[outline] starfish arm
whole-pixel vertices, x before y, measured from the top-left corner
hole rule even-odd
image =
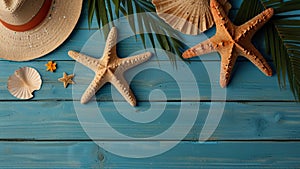
[[[250,43],[247,44],[247,45],[250,50],[247,50],[245,49],[241,51],[241,55],[242,55],[251,61],[257,67],[267,76],[272,76],[272,70],[271,68],[265,59],[259,51]]]
[[[72,80],[69,80],[68,83],[70,84],[74,84],[76,83]]]
[[[115,27],[113,27],[109,33],[107,38],[105,47],[104,51],[103,56],[101,59],[101,63],[104,65],[108,65],[111,60],[116,58],[117,56],[116,48],[117,40],[117,28]]]
[[[186,59],[201,55],[211,53],[216,51],[215,47],[214,46],[215,41],[216,37],[217,36],[213,36],[213,37],[201,43],[200,43],[184,52],[182,56]]]
[[[69,56],[78,62],[86,66],[87,67],[88,67],[94,71],[96,71],[98,69],[99,65],[99,60],[95,58],[90,57],[86,55],[73,51],[69,51],[68,54]]]
[[[236,31],[239,36],[238,35],[237,39],[244,37],[249,39],[246,40],[251,40],[251,39],[256,32],[265,24],[269,21],[274,14],[274,10],[272,8],[268,8],[258,15],[242,25],[238,27],[238,28]]]
[[[220,86],[223,88],[227,86],[229,82],[231,77],[232,71],[236,62],[238,56],[237,52],[234,51],[234,44],[232,44],[227,47],[220,50],[218,50],[218,51],[221,56],[220,76]]]
[[[233,68],[233,66],[236,61],[237,56],[235,56],[235,59],[230,60],[226,58],[221,57],[223,58],[222,59],[220,71],[220,86],[223,88],[227,86],[230,81],[231,76]]]
[[[58,79],[58,81],[63,82],[64,82],[64,81],[67,76],[67,75],[64,71],[63,76],[63,77]]]
[[[69,81],[64,82],[64,88],[67,88],[69,84],[75,84],[75,82],[71,80],[67,80]]]
[[[136,99],[128,84],[124,78],[122,74],[116,74],[116,72],[114,76],[113,74],[112,77],[110,81],[109,81],[120,93],[131,106],[136,106]]]
[[[65,82],[66,84],[65,78],[60,78],[57,80],[64,83],[64,87],[65,85],[66,86]],[[67,87],[65,87],[65,88],[66,88]]]
[[[120,64],[118,68],[116,69],[119,71],[125,71],[140,64],[145,62],[150,59],[152,55],[151,52],[146,52],[135,56],[127,57],[129,58],[120,59],[119,64]]]
[[[81,98],[81,103],[84,104],[88,103],[90,100],[97,92],[107,81],[104,77],[105,73],[105,71],[101,72],[95,75],[95,76],[93,80],[85,91]]]
[[[72,77],[71,75],[67,82],[67,84],[75,84],[75,83],[72,79],[74,78],[74,74]]]
[[[230,35],[228,36],[233,36],[234,34],[234,29],[235,25],[231,22],[223,8],[223,6],[216,0],[210,0],[211,13],[212,13],[216,26],[217,32],[220,32],[217,30],[227,30],[224,32]]]

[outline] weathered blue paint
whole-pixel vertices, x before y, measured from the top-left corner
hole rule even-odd
[[[59,142],[5,142],[0,142],[0,158],[1,168],[45,168],[50,169],[57,168],[61,169],[94,168],[120,169],[145,168],[153,168],[157,169],[174,168],[182,169],[183,168],[223,168],[230,169],[234,168],[238,169],[243,168],[265,168],[269,169],[280,168],[299,168],[299,149],[300,145],[299,142],[273,142],[269,141],[263,142],[249,142],[229,141],[204,143],[190,142],[183,142],[173,149],[157,157],[142,159],[133,159],[123,158],[106,152],[102,149],[92,142],[63,141]]]
[[[143,101],[148,100],[149,93],[156,89],[160,89],[167,95],[169,100],[186,101],[192,100],[197,101],[200,99],[205,100],[211,100],[211,85],[218,93],[225,90],[219,87],[219,61],[206,61],[203,63],[196,61],[190,63],[186,63],[192,72],[200,91],[200,97],[195,97],[194,88],[184,88],[182,92],[186,92],[187,97],[182,99],[178,91],[178,83],[183,83],[187,84],[196,83],[191,79],[187,79],[183,77],[176,76],[178,80],[177,82],[169,75],[164,71],[149,69],[138,74],[131,83],[132,88],[139,101]],[[250,101],[248,100],[263,101],[273,100],[280,101],[288,101],[293,100],[292,93],[288,90],[280,90],[278,86],[277,76],[267,77],[258,70],[255,66],[248,62],[239,62],[231,82],[227,89],[227,100],[240,101]],[[72,100],[72,85],[65,89],[63,88],[63,84],[57,81],[58,78],[62,77],[63,72],[71,73],[74,72],[75,61],[57,61],[58,68],[55,73],[47,72],[45,65],[47,61],[13,62],[0,61],[0,100],[16,100],[7,90],[7,79],[17,68],[25,66],[30,66],[36,68],[40,73],[44,82],[41,90],[35,92],[35,96],[32,100],[36,101],[53,99],[54,100]],[[76,76],[77,70],[76,70],[74,79],[78,86],[87,87],[94,76],[93,71],[83,76]],[[107,100],[111,100],[110,95],[111,85],[107,85],[101,89],[101,92],[97,95],[99,99]],[[145,67],[158,67],[158,63],[163,67],[170,67],[173,65],[168,61],[151,61],[142,65]],[[211,78],[212,84],[210,84],[210,80],[208,76],[207,70],[204,66],[204,64],[209,68],[212,75]],[[133,73],[136,69],[131,69],[124,74],[128,76]],[[174,69],[174,72],[186,69],[179,67]],[[154,95],[152,99],[158,101],[162,99]],[[216,100],[225,100],[221,97]]]
[[[87,41],[97,30],[96,20],[93,21],[92,29],[88,31],[86,3],[81,18],[75,30],[67,41],[55,51],[46,56],[30,62],[13,62],[0,60],[0,168],[91,168],[215,168],[300,168],[300,104],[294,102],[292,93],[288,90],[279,91],[276,74],[272,77],[266,77],[254,66],[243,58],[239,60],[231,82],[227,90],[227,98],[221,97],[211,101],[211,85],[218,92],[224,91],[218,86],[220,57],[214,54],[192,59],[191,63],[186,63],[194,75],[198,86],[200,97],[196,96],[193,88],[187,88],[180,92],[186,93],[186,97],[181,97],[177,83],[193,84],[193,80],[178,76],[179,81],[174,81],[170,75],[158,70],[149,70],[139,74],[133,79],[131,86],[139,102],[134,113],[138,113],[150,107],[150,103],[155,106],[167,105],[163,116],[148,125],[136,124],[123,118],[115,109],[112,101],[110,85],[105,85],[97,95],[98,103],[104,115],[113,127],[122,133],[132,137],[143,138],[152,136],[165,130],[173,123],[178,114],[178,109],[182,103],[190,107],[185,110],[186,116],[190,116],[191,110],[195,108],[196,103],[200,102],[199,113],[194,126],[181,143],[171,150],[158,156],[144,159],[134,159],[119,157],[104,150],[91,141],[80,125],[73,105],[79,103],[77,98],[73,98],[72,91],[72,86],[66,89],[57,80],[63,72],[72,73],[76,64],[67,54],[68,49],[80,51]],[[36,91],[34,99],[26,101],[20,101],[11,96],[6,88],[7,78],[17,69],[24,66],[30,66],[36,68],[40,73],[44,82],[40,91]],[[225,110],[220,123],[208,142],[202,143],[197,141],[210,107],[226,102]],[[131,37],[118,44],[118,52],[121,57],[126,57],[143,48],[140,38]],[[159,55],[143,66],[151,66],[159,64],[163,67],[173,67],[166,57]],[[77,86],[85,88],[89,83],[94,74],[83,76],[79,75],[75,79]],[[55,73],[45,72],[45,64],[49,59],[57,62],[58,68]],[[182,36],[186,44],[190,46],[197,44],[203,35],[193,37],[189,36]],[[257,35],[254,39],[255,44],[271,64],[271,57],[265,54],[263,43]],[[105,45],[96,43],[89,46],[89,54],[96,55],[99,48]],[[102,135],[96,138],[97,140],[108,141],[111,133],[103,127]],[[232,1],[233,8],[229,16],[233,17],[243,0]],[[154,94],[149,101],[149,94],[156,89],[163,91],[167,98],[168,102],[162,97]],[[87,109],[86,118],[91,120],[90,126],[97,126],[97,122]],[[179,126],[178,133],[182,133],[189,121],[183,121]],[[120,34],[124,36],[132,34],[130,29],[119,29]],[[205,65],[212,69],[212,83],[210,83]],[[127,102],[120,101],[119,105],[121,109],[128,109]],[[137,69],[132,69],[125,73],[127,78]],[[178,139],[170,137],[160,141],[175,141]],[[207,37],[213,35],[215,29],[206,32]],[[109,141],[122,143],[127,140],[114,139]],[[148,139],[150,144],[156,141]],[[74,91],[76,96],[82,94]],[[134,141],[128,142],[134,146]],[[179,72],[182,67],[177,67]],[[177,63],[183,63],[180,59]]]
[[[24,139],[47,140],[89,140],[89,137],[85,134],[78,121],[73,105],[73,101],[55,101],[13,102],[0,102],[0,113],[1,111],[0,126],[1,130],[0,135],[0,139],[16,139],[20,140]],[[215,141],[222,140],[282,140],[296,140],[300,139],[300,115],[299,104],[293,103],[255,102],[253,103],[227,103],[224,113],[218,128],[210,139]],[[168,115],[157,120],[147,125],[141,125],[127,122],[115,109],[111,102],[101,102],[99,105],[104,115],[112,126],[121,132],[130,136],[140,138],[147,137],[164,130],[172,124],[178,115],[178,109],[181,103],[167,103],[167,108],[165,111]],[[198,117],[193,128],[184,140],[196,141],[202,128],[208,113],[211,103],[200,103]],[[150,106],[148,102],[140,102],[136,110],[136,114]],[[90,108],[87,109],[86,118],[91,120],[90,122],[96,127],[98,121],[93,119],[89,112]],[[188,116],[195,105],[193,102],[183,102],[190,107],[184,113]],[[104,128],[102,134],[96,139],[110,138],[110,133]],[[183,127],[176,132],[183,132],[184,127],[190,122],[188,121],[178,124]],[[119,103],[120,109],[125,109],[128,107],[127,102]],[[153,105],[158,106],[165,103],[154,102]],[[152,111],[161,111],[155,109]],[[79,102],[74,103],[79,105]]]

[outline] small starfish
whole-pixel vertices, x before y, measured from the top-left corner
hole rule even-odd
[[[64,72],[63,75],[63,77],[58,79],[58,81],[65,83],[64,84],[64,88],[68,88],[66,87],[70,84],[75,84],[75,82],[71,79],[73,79],[75,75],[74,74],[68,75]]]
[[[95,72],[95,76],[93,80],[82,96],[81,101],[82,104],[86,104],[105,83],[109,82],[116,87],[116,88],[122,95],[131,106],[136,106],[136,100],[128,84],[122,74],[127,70],[144,62],[150,59],[152,53],[148,52],[127,58],[120,59],[117,55],[116,47],[117,37],[117,30],[114,26],[109,34],[107,39],[105,49],[102,58],[98,59],[73,51],[68,52],[69,56],[82,64],[86,66]]]
[[[44,65],[48,68],[45,70],[53,72],[56,70],[56,63],[52,61],[50,61],[46,64]]]
[[[221,56],[221,60],[220,83],[221,87],[226,87],[229,82],[232,70],[237,59],[239,55],[246,57],[248,59],[255,65],[265,74],[268,76],[272,76],[272,70],[260,52],[255,48],[251,42],[253,36],[273,15],[275,11],[271,8],[267,9],[249,21],[240,26],[234,25],[229,19],[219,3],[215,0],[210,0],[210,4],[212,13],[216,24],[216,34],[211,38],[195,46],[183,53],[183,58],[188,58],[217,51]]]

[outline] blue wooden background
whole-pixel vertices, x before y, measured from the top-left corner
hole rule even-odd
[[[103,110],[108,118],[113,120],[113,126],[125,134],[139,138],[145,138],[163,131],[168,128],[177,115],[177,110],[181,103],[193,108],[194,103],[200,103],[199,114],[193,127],[184,139],[175,147],[169,151],[154,157],[137,159],[118,156],[105,150],[92,141],[82,129],[73,106],[80,103],[72,95],[72,86],[66,89],[57,80],[65,72],[70,73],[74,71],[75,61],[68,57],[67,53],[70,49],[80,51],[90,36],[97,31],[97,25],[95,20],[91,31],[87,25],[87,13],[85,4],[80,21],[69,39],[59,48],[45,57],[28,62],[13,62],[0,60],[0,168],[243,168],[300,168],[300,104],[294,102],[293,94],[288,90],[279,90],[276,75],[269,77],[264,76],[255,66],[243,59],[239,59],[231,82],[227,90],[227,98],[211,98],[211,86],[215,86],[218,93],[225,89],[218,88],[220,59],[217,55],[204,56],[201,63],[198,57],[187,64],[195,77],[201,97],[196,97],[193,88],[187,88],[182,91],[188,94],[184,98],[180,97],[176,82],[166,74],[156,71],[149,71],[132,79],[131,86],[139,102],[138,110],[147,109],[150,103],[157,105],[167,104],[165,112],[167,116],[158,122],[145,125],[134,125],[130,122],[123,120],[118,121],[120,115],[114,111],[111,95],[111,86],[107,85],[103,87],[97,96]],[[12,74],[18,67],[29,66],[36,68],[40,73],[43,79],[43,85],[40,91],[35,92],[34,100],[20,101],[11,96],[6,88],[8,76]],[[207,142],[203,143],[197,141],[209,108],[214,104],[221,104],[225,102],[226,106],[219,126]],[[118,44],[118,51],[121,56],[125,57],[142,48],[141,41],[132,37]],[[166,58],[158,56],[145,64],[171,67],[172,65]],[[58,68],[55,73],[45,72],[45,65],[49,59],[57,62]],[[149,93],[156,89],[161,89],[165,94],[168,101],[159,97],[155,97],[148,99]],[[183,36],[187,44],[191,46],[200,42],[200,37]],[[214,69],[212,82],[209,81],[203,63]],[[234,16],[242,0],[231,1],[233,5],[230,15]],[[263,54],[264,48],[263,43],[257,35],[253,41]],[[181,76],[181,83],[190,84],[196,82]],[[99,140],[111,134],[104,128],[102,132],[104,136],[99,136]],[[121,35],[129,34],[130,30],[118,28]],[[75,80],[79,86],[85,77],[77,76]],[[207,32],[208,37],[214,34],[214,29]],[[271,61],[271,57],[266,56],[270,64],[274,66]],[[116,139],[107,141],[120,142],[125,141]],[[131,69],[126,75],[133,73],[136,69]],[[188,109],[184,112],[189,116],[190,110]],[[124,108],[128,107],[126,103],[122,103]],[[150,142],[163,140],[146,140]],[[183,61],[178,60],[178,65]],[[187,124],[181,124],[183,128]]]

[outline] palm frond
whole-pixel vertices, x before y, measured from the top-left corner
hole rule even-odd
[[[108,24],[107,30],[103,30],[104,36],[107,37],[109,30],[113,25],[113,20],[118,19],[121,13],[126,17],[133,32],[139,35],[145,48],[147,47],[146,38],[149,38],[151,47],[156,48],[155,44],[157,41],[161,48],[176,55],[181,56],[183,51],[185,47],[183,43],[179,40],[180,38],[179,34],[163,21],[155,14],[155,8],[151,1],[152,0],[88,0],[88,23],[90,28],[91,26],[94,14],[96,17],[99,28],[104,26]],[[176,56],[169,54],[168,56],[171,62],[176,63]],[[134,14],[144,13],[141,15],[134,15]],[[145,34],[141,32],[148,32]],[[112,9],[116,9],[113,11]]]
[[[274,8],[275,12],[275,16],[271,20],[265,27],[265,36],[266,46],[267,52],[271,54],[275,65],[278,77],[279,84],[281,88],[286,88],[286,83],[288,79],[290,87],[297,101],[300,101],[300,18],[299,20],[300,12],[300,0],[291,0],[287,1],[279,0],[244,0],[238,12],[235,22],[238,24],[242,23],[253,17],[262,11],[267,8]]]

